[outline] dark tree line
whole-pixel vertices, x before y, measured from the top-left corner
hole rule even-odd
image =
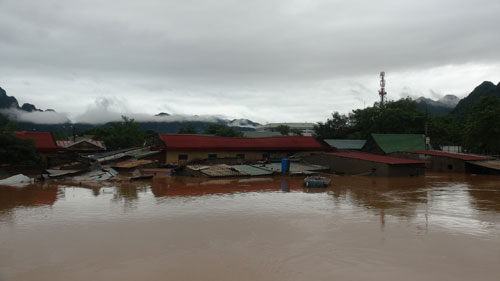
[[[14,131],[17,130],[16,124],[12,123],[4,116],[0,114],[0,164],[24,165],[28,166],[39,165],[41,164],[41,160],[40,156],[37,152],[33,141],[29,140],[23,140],[18,138],[14,135]]]
[[[431,144],[436,148],[443,145],[460,145],[470,152],[492,154],[500,154],[500,97],[484,97],[465,115],[430,116],[417,109],[417,103],[410,98],[406,98],[395,101],[390,101],[381,106],[377,102],[371,107],[353,110],[347,115],[336,112],[325,122],[318,122],[314,128],[316,136],[323,139],[366,139],[373,133],[416,134],[424,134],[427,126],[427,135],[431,140]]]

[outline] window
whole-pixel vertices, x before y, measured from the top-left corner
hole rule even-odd
[[[188,155],[186,154],[179,154],[178,156],[178,160],[187,160],[188,159]]]
[[[235,156],[239,159],[245,159],[245,154],[238,154]]]
[[[448,170],[452,170],[453,169],[453,165],[448,165]]]
[[[208,159],[217,159],[217,154],[208,154]]]

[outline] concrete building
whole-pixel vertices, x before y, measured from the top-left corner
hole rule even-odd
[[[425,163],[421,161],[412,160],[378,155],[355,152],[337,152],[333,153],[327,153],[320,155],[316,155],[306,158],[307,163],[330,166],[330,172],[335,174],[358,175],[374,176],[393,177],[399,177],[422,176],[425,174]]]
[[[284,125],[290,127],[290,129],[295,129],[300,130],[303,136],[312,136],[314,132],[314,123],[269,123],[269,124],[258,126],[256,127],[256,131],[259,132],[277,132],[276,129],[279,126]]]
[[[236,138],[194,135],[164,134],[159,136],[164,145],[161,149],[165,151],[165,157],[166,163],[175,163],[183,165],[194,161],[207,160],[214,164],[222,163],[229,164],[233,164],[249,162],[253,162],[265,159],[280,159],[292,155],[299,157],[309,156],[314,153],[318,153],[331,150],[331,148],[321,143],[312,137],[297,136],[279,137],[253,138]]]
[[[425,150],[423,151],[408,151],[391,153],[392,156],[415,160],[424,161],[428,171],[437,172],[460,173],[473,173],[481,168],[473,167],[484,161],[493,159],[492,158],[480,156],[454,153],[439,151]]]

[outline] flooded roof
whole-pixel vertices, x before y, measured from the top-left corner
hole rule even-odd
[[[355,149],[359,150],[363,147],[366,142],[366,140],[356,140],[336,139],[325,139],[324,141],[329,145],[338,149]]]
[[[410,151],[409,152],[417,154],[431,155],[435,156],[439,156],[451,158],[464,160],[466,161],[470,161],[485,160],[492,159],[491,157],[479,156],[475,155],[463,154],[446,152],[440,151],[435,151],[431,150],[425,151]]]
[[[113,167],[114,168],[128,169],[133,168],[144,166],[150,164],[154,162],[150,160],[130,160],[128,161],[124,161],[116,163]]]
[[[243,174],[237,171],[232,169],[231,166],[225,164],[221,164],[219,165],[208,166],[192,165],[188,165],[187,168],[196,171],[198,171],[207,176],[212,177],[225,177],[238,176],[242,176]]]
[[[18,138],[23,139],[29,139],[34,141],[36,149],[41,152],[55,152],[63,150],[57,146],[52,134],[49,132],[29,132],[23,131],[25,132],[15,132],[15,136]]]
[[[232,168],[245,175],[256,176],[266,175],[270,175],[274,173],[270,170],[264,169],[250,165],[233,165]]]
[[[103,142],[104,141],[100,141],[91,139],[81,139],[83,140],[76,141],[76,142],[64,140],[60,140],[56,141],[58,147],[69,148],[73,146],[77,145],[81,143],[88,143],[100,149],[105,150],[106,150],[106,148]]]
[[[420,161],[405,159],[386,156],[382,156],[373,154],[353,152],[338,152],[334,153],[328,153],[326,154],[339,157],[348,158],[366,161],[382,163],[393,165],[410,164],[424,164],[424,162]]]
[[[475,165],[484,167],[499,171],[500,171],[500,160],[488,160],[484,161],[478,161],[468,162]]]
[[[238,138],[207,136],[171,134],[160,134],[160,139],[166,144],[166,150],[210,151],[271,151],[275,150],[282,151],[320,151],[329,150],[332,148],[324,146],[313,137],[301,136],[288,136],[276,137],[254,138]]]
[[[420,151],[425,150],[425,140],[423,134],[372,134],[371,136],[376,144],[387,154],[394,152],[401,151]]]

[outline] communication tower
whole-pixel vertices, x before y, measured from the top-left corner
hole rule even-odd
[[[380,83],[381,89],[379,90],[380,102],[380,106],[383,106],[385,98],[385,97],[387,94],[387,92],[385,90],[385,72],[383,71],[381,72],[380,73]]]

